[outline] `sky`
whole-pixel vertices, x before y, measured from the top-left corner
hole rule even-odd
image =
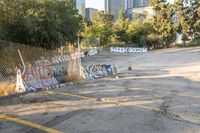
[[[104,10],[104,0],[86,0],[86,8],[91,7],[89,8],[94,8],[100,10]],[[168,0],[168,2],[172,3],[174,0]]]
[[[104,0],[86,0],[86,8],[91,7],[89,8],[94,8],[100,10],[104,10]]]

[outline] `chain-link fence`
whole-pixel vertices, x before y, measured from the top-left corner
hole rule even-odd
[[[16,73],[15,72],[15,68],[14,64],[18,64],[19,62],[19,60],[15,57],[17,56],[13,56],[14,54],[14,50],[9,49],[9,47],[6,43],[5,46],[1,47],[0,50],[0,82],[14,82],[13,79],[14,81],[14,77]]]
[[[0,95],[4,95],[6,94],[1,94],[5,92],[10,84],[15,85],[17,80],[17,70],[21,70],[24,83],[27,85],[26,88],[31,88],[44,87],[49,85],[53,83],[56,84],[61,83],[66,81],[63,80],[73,80],[73,79],[65,75],[70,75],[70,74],[74,77],[75,75],[70,73],[75,73],[77,70],[78,74],[80,68],[77,63],[80,63],[79,59],[75,58],[76,54],[69,54],[74,52],[77,51],[73,46],[69,47],[62,47],[58,49],[54,50],[48,50],[44,48],[35,47],[27,45],[14,43],[5,43],[1,45],[0,44]],[[70,67],[72,68],[68,68],[68,66]]]
[[[70,82],[76,83],[80,81],[84,78],[85,79],[92,79],[101,78],[110,75],[115,74],[114,70],[114,66],[110,65],[100,64],[96,65],[92,65],[88,67],[84,68],[81,65],[81,57],[85,56],[83,52],[80,52],[80,46],[78,50],[72,46],[70,47],[69,45],[60,47],[59,49],[53,50],[48,50],[44,48],[31,46],[22,44],[10,43],[5,43],[4,45],[0,45],[0,95],[8,95],[14,92],[23,92],[29,90],[34,90],[42,88],[52,89],[59,88],[59,85],[66,85]],[[97,53],[97,50],[92,50],[88,52],[88,55],[93,55]]]

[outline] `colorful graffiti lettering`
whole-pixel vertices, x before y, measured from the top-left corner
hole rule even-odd
[[[70,59],[70,56],[66,55],[61,55],[63,56],[54,56],[52,59],[52,63],[55,64],[67,63]]]
[[[54,77],[59,76],[63,76],[65,71],[67,70],[67,66],[54,66],[56,67],[52,67],[52,69]]]
[[[102,78],[109,75],[113,75],[117,72],[112,71],[117,69],[112,69],[115,68],[111,65],[104,65],[106,64],[100,65],[100,64],[98,65],[92,65],[88,66],[85,68],[83,68],[83,77],[86,79],[95,79]]]
[[[55,64],[59,64],[66,63],[71,60],[74,59],[78,58],[80,55],[81,58],[85,57],[84,53],[82,51],[80,54],[78,53],[71,54],[69,57],[69,55],[55,56],[52,58],[52,63]]]
[[[25,84],[26,88],[26,89],[30,90],[31,89],[37,89],[47,87],[53,85],[58,84],[57,80],[53,77],[53,74],[50,68],[46,67],[33,67],[31,68],[26,68],[25,72],[22,76],[22,78]]]

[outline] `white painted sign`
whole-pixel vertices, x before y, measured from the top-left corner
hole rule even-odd
[[[147,53],[148,49],[147,51],[147,48],[141,48],[127,47],[110,47],[110,52],[113,53]]]

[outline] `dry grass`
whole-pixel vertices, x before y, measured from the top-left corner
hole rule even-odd
[[[15,90],[15,84],[1,83],[0,84],[0,96],[6,96],[16,93]]]
[[[46,50],[43,48],[36,47],[22,44],[14,43],[9,43],[9,45],[3,49],[1,50],[0,57],[1,57],[0,60],[6,61],[6,65],[14,64],[18,64],[22,62],[21,61],[19,57],[18,49],[20,50],[23,58],[26,63],[29,63],[34,64],[35,62],[36,61],[41,59],[41,57],[44,57],[46,59],[51,59],[52,56],[57,54],[57,51],[55,50]]]

